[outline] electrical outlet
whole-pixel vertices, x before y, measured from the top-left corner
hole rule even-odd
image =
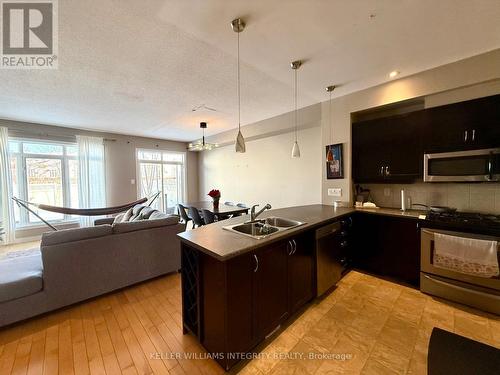
[[[131,185],[135,185],[135,181],[136,183],[135,179],[131,179],[130,181]]]
[[[391,196],[391,189],[389,188],[384,188],[384,196],[387,197]]]
[[[342,195],[342,189],[340,188],[329,188],[328,191],[328,196],[341,197]]]

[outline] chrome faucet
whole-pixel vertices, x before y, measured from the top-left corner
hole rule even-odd
[[[266,204],[261,210],[256,213],[254,209],[260,205],[256,204],[251,207],[250,218],[250,222],[254,222],[259,215],[263,213],[266,209],[270,209],[273,207],[269,204]]]

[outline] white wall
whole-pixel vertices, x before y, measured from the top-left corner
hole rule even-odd
[[[351,161],[351,113],[414,98],[426,97],[426,106],[442,105],[447,103],[500,93],[499,87],[500,71],[500,49],[439,67],[411,76],[392,81],[382,85],[337,98],[333,99],[331,108],[332,114],[331,122],[329,116],[329,101],[322,102],[322,146],[332,143],[344,143],[344,159],[345,179],[339,180],[327,180],[325,171],[322,172],[322,203],[327,204],[332,204],[334,199],[339,199],[327,196],[327,189],[335,187],[342,188],[343,192],[342,200],[352,202]],[[330,135],[333,130],[333,136]]]
[[[243,202],[249,205],[270,203],[274,208],[321,203],[321,134],[318,122],[316,127],[299,130],[298,137],[301,153],[301,158],[291,159],[291,152],[294,136],[293,131],[268,137],[252,140],[246,142],[246,154],[236,153],[232,144],[210,151],[204,152],[199,156],[200,186],[199,191],[201,200],[207,200],[207,194],[210,189],[215,188],[221,190],[222,196],[221,201]]]

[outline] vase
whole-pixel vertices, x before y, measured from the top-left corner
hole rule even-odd
[[[213,198],[213,206],[214,210],[218,210],[219,206],[219,202],[220,198]]]

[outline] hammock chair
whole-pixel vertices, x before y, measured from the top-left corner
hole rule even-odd
[[[147,198],[142,198],[136,201],[125,204],[120,206],[97,208],[81,209],[64,207],[54,206],[43,204],[38,204],[23,200],[16,197],[11,197],[19,207],[23,207],[41,220],[53,230],[57,230],[56,228],[45,220],[36,212],[28,206],[32,206],[45,211],[69,215],[88,216],[94,216],[109,215],[123,212],[135,206],[136,205],[145,203],[149,200],[148,206],[152,204],[160,194],[160,192],[158,192],[149,199]]]

